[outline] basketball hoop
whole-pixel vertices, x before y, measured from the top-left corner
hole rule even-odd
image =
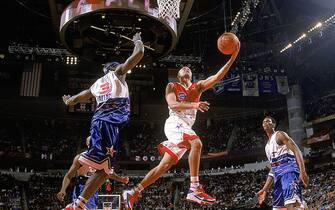
[[[159,17],[164,18],[172,18],[176,19],[180,17],[180,13],[179,9],[180,1],[182,0],[157,0],[158,5]]]

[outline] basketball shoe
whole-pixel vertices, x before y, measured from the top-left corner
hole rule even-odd
[[[199,204],[202,205],[212,204],[216,202],[216,199],[205,193],[205,192],[202,186],[199,186],[199,187],[195,189],[191,188],[189,190],[186,199],[187,200],[191,202],[194,202]]]
[[[136,191],[128,190],[130,191],[124,191],[122,195],[124,203],[125,209],[126,210],[132,210],[134,206],[134,204],[138,199],[140,195],[140,193]]]

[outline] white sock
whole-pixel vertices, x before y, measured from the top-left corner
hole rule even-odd
[[[86,199],[81,196],[80,196],[76,199],[75,204],[75,209],[85,209],[85,204],[87,203],[87,199]]]
[[[140,184],[138,184],[134,189],[134,193],[136,191],[140,193],[144,190],[144,187]]]
[[[199,183],[199,177],[197,176],[191,176],[190,179],[191,183],[190,181],[190,188],[194,188],[194,189],[198,188],[200,184]]]

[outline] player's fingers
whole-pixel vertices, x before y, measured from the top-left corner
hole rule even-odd
[[[202,109],[200,110],[207,111],[208,111],[209,107],[204,105],[203,105],[199,107]]]
[[[202,108],[204,111],[208,111],[209,109],[209,107],[208,106],[203,106]]]
[[[204,109],[203,111],[202,107],[199,106],[198,110],[202,112],[204,112]]]
[[[203,101],[203,102],[200,103],[203,104],[204,104],[208,106],[210,105],[207,101]]]

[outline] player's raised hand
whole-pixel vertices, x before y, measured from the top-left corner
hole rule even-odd
[[[234,51],[232,55],[232,57],[235,57],[236,58],[239,53],[240,49],[240,45],[241,45],[239,40],[237,46],[236,44],[236,49]]]
[[[133,37],[133,39],[132,39],[135,44],[136,42],[137,41],[141,41],[141,32],[137,32]]]
[[[64,198],[66,194],[66,193],[67,192],[61,191],[57,193],[57,198],[60,202],[64,202]]]
[[[266,197],[267,193],[265,190],[262,189],[256,193],[257,199],[258,199],[258,203],[261,205],[264,201]]]
[[[205,112],[209,110],[209,106],[210,104],[206,101],[202,101],[195,103],[195,109],[196,109],[202,112]]]
[[[309,178],[306,172],[300,172],[299,179],[300,177],[300,179],[303,183],[305,187],[307,187],[309,182]]]
[[[69,95],[64,95],[62,96],[63,102],[66,104],[64,105],[69,105],[69,100],[71,96]]]

